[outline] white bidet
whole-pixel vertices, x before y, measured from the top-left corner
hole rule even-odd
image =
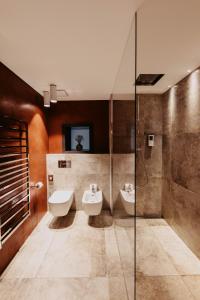
[[[120,190],[121,199],[125,210],[127,214],[132,215],[132,217],[135,213],[135,191],[132,187],[132,184],[130,189],[122,190]]]
[[[91,216],[95,216],[100,214],[102,209],[103,200],[103,196],[102,191],[97,191],[88,190],[83,193],[82,203],[83,209],[87,215]]]

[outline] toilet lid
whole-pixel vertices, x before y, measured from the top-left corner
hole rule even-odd
[[[62,191],[55,191],[48,200],[49,203],[63,203],[69,201],[73,193],[73,191],[68,191],[64,190]]]

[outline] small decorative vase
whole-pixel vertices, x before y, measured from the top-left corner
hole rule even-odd
[[[83,149],[83,147],[81,143],[79,142],[76,146],[76,150],[78,151],[82,151]]]

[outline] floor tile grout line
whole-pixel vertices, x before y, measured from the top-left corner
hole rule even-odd
[[[41,278],[39,277],[38,276],[39,271],[41,267],[41,266],[47,255],[48,251],[50,248],[53,242],[55,235],[55,231],[52,231],[53,235],[52,233],[52,238],[43,256],[43,258],[40,265],[39,265],[37,270],[35,274],[35,277],[33,278]],[[49,228],[48,224],[44,223],[46,224],[43,224]],[[50,228],[49,230],[51,230]]]
[[[127,296],[127,300],[130,300],[129,293],[128,294],[128,289],[126,281],[125,274],[122,262],[122,260],[119,248],[119,244],[116,232],[116,225],[114,222],[114,232],[116,240],[117,244],[116,242],[117,246],[119,255],[120,261],[121,266],[123,275],[124,283],[126,291]]]

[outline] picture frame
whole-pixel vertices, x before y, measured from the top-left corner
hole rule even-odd
[[[92,152],[92,125],[90,124],[64,124],[62,129],[63,131],[63,144],[64,152],[68,152],[85,153],[83,152],[88,153]]]

